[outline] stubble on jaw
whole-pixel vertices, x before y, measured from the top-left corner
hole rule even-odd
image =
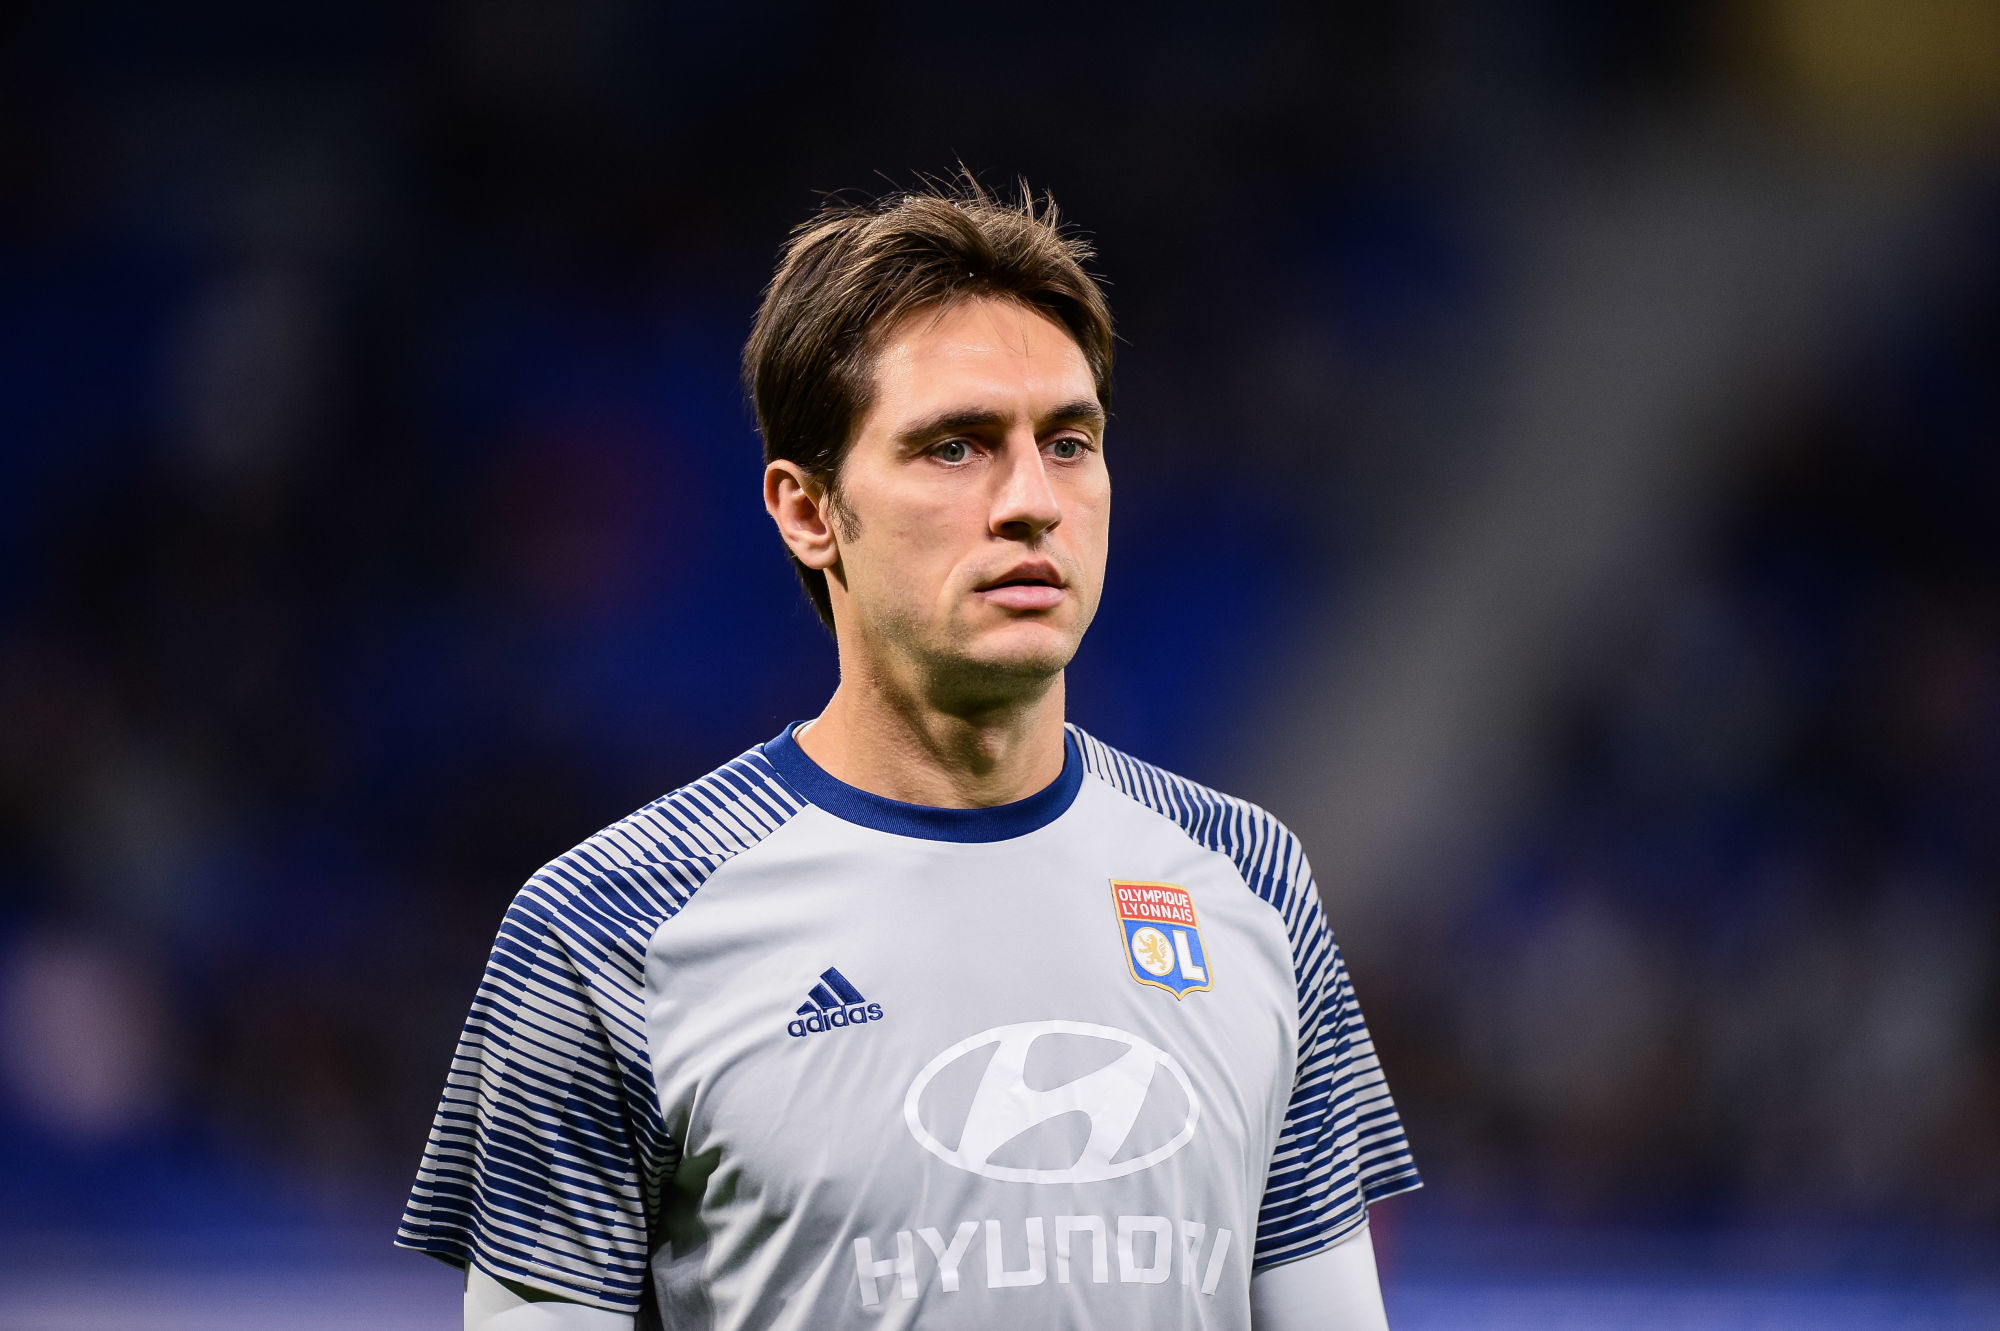
[[[999,656],[982,656],[977,647],[978,631],[956,619],[939,635],[918,616],[905,612],[878,622],[873,635],[906,677],[910,692],[939,713],[970,719],[1034,703],[1056,685],[1080,646],[1082,627],[1065,643],[1051,643],[1046,649],[1017,652]]]
[[[934,658],[927,679],[930,705],[947,714],[968,717],[1005,710],[1039,701],[1056,685],[1074,654],[1074,647],[1068,653],[1040,655],[1034,658],[994,661],[940,654]]]

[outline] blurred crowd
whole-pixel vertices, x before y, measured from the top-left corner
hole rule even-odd
[[[1435,952],[1354,962],[1364,994],[1377,977],[1397,991],[1388,1043],[1422,1143],[1482,1205],[1562,1217],[1748,1218],[1792,1223],[1833,1218],[1991,1225],[2000,1211],[2000,553],[2000,212],[1988,203],[1978,278],[1903,325],[1875,331],[1825,378],[1788,390],[1744,439],[1745,466],[1695,565],[1649,607],[1643,630],[1545,719],[1548,784],[1482,871],[1477,908],[1418,933]]]
[[[1061,41],[898,7],[505,4],[208,9],[175,18],[135,5],[34,6],[10,23],[0,85],[0,1053],[0,1217],[144,1228],[317,1207],[377,1214],[407,1181],[498,915],[527,873],[598,827],[817,709],[834,660],[757,507],[757,450],[734,361],[776,244],[826,189],[872,190],[965,160],[998,181],[1025,170],[1098,236],[1125,344],[1111,450],[1120,526],[1105,609],[1074,672],[1072,715],[1114,745],[1218,782],[1254,748],[1261,703],[1316,667],[1299,652],[1379,558],[1400,497],[1446,470],[1511,244],[1500,168],[1677,95],[1699,64],[1700,8],[1543,3],[1343,13],[1077,10]],[[1684,576],[1538,722],[1544,780],[1476,867],[1465,904],[1351,960],[1430,1190],[1406,1206],[1586,1219],[1788,1217],[1993,1223],[2000,1197],[2000,199],[1989,193],[1952,281],[1737,423],[1740,462]]]

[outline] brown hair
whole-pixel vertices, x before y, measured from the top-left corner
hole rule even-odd
[[[1052,197],[1035,198],[1023,182],[1013,201],[992,195],[968,174],[959,182],[892,194],[869,203],[829,202],[790,235],[743,353],[743,374],[754,405],[767,461],[785,459],[797,464],[837,502],[838,465],[873,396],[873,360],[882,334],[912,312],[990,296],[1018,301],[1065,327],[1084,355],[1101,404],[1109,410],[1113,336],[1110,311],[1097,282],[1082,266],[1094,256],[1087,242],[1062,227]],[[823,624],[833,627],[825,574],[792,561]]]

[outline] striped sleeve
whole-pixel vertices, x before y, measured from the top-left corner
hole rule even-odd
[[[1260,1269],[1312,1255],[1338,1243],[1362,1223],[1372,1202],[1421,1186],[1418,1174],[1337,944],[1326,920],[1313,878],[1299,841],[1279,820],[1255,805],[1197,784],[1125,755],[1073,728],[1089,770],[1137,801],[1176,821],[1197,844],[1230,857],[1249,889],[1279,913],[1290,941],[1298,1000],[1299,1043],[1294,1081],[1261,1204],[1253,1268]]]
[[[1362,1223],[1372,1202],[1420,1186],[1420,1180],[1339,948],[1326,921],[1309,869],[1294,839],[1273,819],[1272,824],[1288,843],[1295,873],[1287,916],[1300,1002],[1300,1044],[1295,1084],[1266,1184],[1253,1266],[1262,1268],[1308,1256],[1338,1243]]]
[[[645,961],[652,936],[722,864],[787,821],[800,804],[754,751],[598,834],[533,876],[507,911],[457,1046],[422,1162],[396,1238],[398,1244],[597,1307],[632,1313],[640,1304],[662,1190],[678,1163],[680,1148],[663,1123],[648,1056],[645,1026]]]

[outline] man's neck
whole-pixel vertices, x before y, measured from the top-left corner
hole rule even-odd
[[[951,714],[887,690],[845,677],[821,715],[797,733],[797,741],[808,757],[837,779],[870,793],[912,804],[951,808],[992,807],[1029,797],[1058,780],[1065,761],[1063,679],[1059,674],[1039,697],[964,715]]]

